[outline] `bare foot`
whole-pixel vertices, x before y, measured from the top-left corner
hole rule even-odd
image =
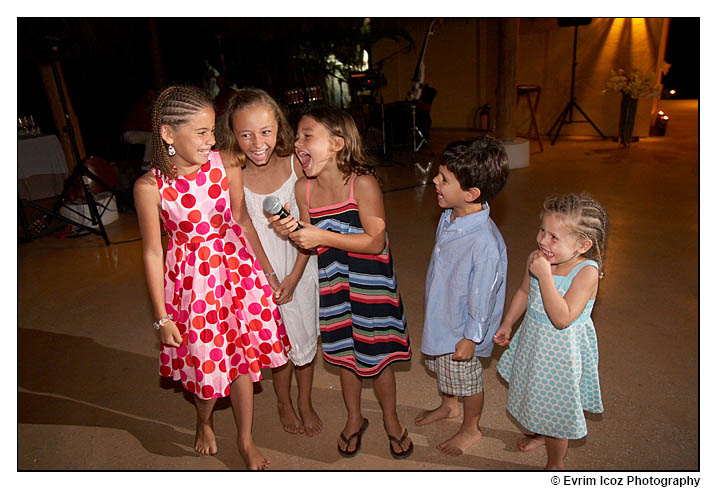
[[[304,432],[307,436],[311,437],[321,432],[323,428],[323,422],[318,415],[314,410],[311,405],[305,409],[299,408],[300,416],[304,425]]]
[[[522,438],[517,441],[517,449],[523,452],[530,451],[545,445],[545,436],[538,434],[533,435]]]
[[[262,454],[252,440],[248,445],[244,446],[238,438],[237,442],[240,454],[245,463],[248,470],[264,470],[269,469],[270,461],[262,455]]]
[[[450,407],[443,404],[432,410],[425,410],[418,414],[415,419],[415,425],[420,426],[427,425],[433,422],[444,419],[454,418],[460,415],[460,411],[458,407]]]
[[[436,446],[442,453],[453,456],[458,456],[462,454],[472,446],[480,441],[482,437],[482,433],[477,429],[474,431],[467,431],[460,429],[454,436]]]
[[[217,453],[217,448],[215,436],[213,430],[211,421],[208,423],[200,423],[198,420],[196,428],[195,451],[203,455],[213,455]]]
[[[292,405],[279,402],[277,404],[281,425],[282,424],[284,431],[293,434],[299,434],[304,433],[304,426],[295,413]]]

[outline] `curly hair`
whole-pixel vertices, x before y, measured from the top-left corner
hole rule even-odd
[[[455,175],[462,189],[466,190],[475,187],[482,192],[475,202],[491,201],[505,185],[509,173],[508,158],[503,145],[499,140],[491,136],[487,135],[479,138],[460,140],[449,143],[441,155],[440,163]]]
[[[365,151],[359,131],[354,120],[350,114],[343,110],[335,107],[318,105],[311,107],[302,113],[302,117],[310,117],[325,127],[332,136],[342,138],[344,142],[344,146],[337,154],[336,158],[337,166],[345,177],[346,183],[352,174],[361,175],[368,174],[373,176],[379,182],[373,162]]]
[[[176,176],[176,170],[169,159],[167,143],[161,138],[161,126],[166,125],[176,128],[188,122],[193,115],[206,108],[214,108],[212,100],[208,93],[201,89],[190,85],[172,85],[163,90],[158,96],[152,109],[152,136],[150,162],[151,166],[159,171],[165,180],[174,180]]]
[[[218,120],[216,136],[218,149],[225,151],[234,157],[234,161],[228,162],[243,167],[247,164],[247,157],[240,148],[233,131],[232,119],[239,110],[250,106],[263,105],[267,106],[275,116],[278,126],[277,138],[275,152],[281,157],[285,157],[291,154],[294,149],[293,145],[294,135],[292,130],[284,113],[275,100],[265,91],[261,89],[248,87],[238,90],[230,99],[224,111]]]
[[[547,212],[557,214],[562,220],[579,238],[592,240],[593,246],[583,254],[586,258],[595,260],[599,265],[599,270],[603,276],[603,268],[606,250],[608,225],[608,216],[601,204],[588,194],[584,193],[578,194],[571,193],[563,195],[550,196],[545,199],[540,216],[541,220]]]

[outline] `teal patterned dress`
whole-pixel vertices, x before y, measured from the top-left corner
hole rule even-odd
[[[527,307],[524,319],[497,365],[498,372],[509,384],[507,410],[526,429],[535,433],[563,439],[579,439],[588,434],[583,410],[595,413],[603,412],[598,373],[598,358],[597,339],[591,316],[594,300],[590,300],[576,320],[560,331],[554,327],[544,309],[538,280],[531,275]],[[585,266],[599,267],[595,261],[587,260],[577,265],[567,276],[552,276],[560,294],[564,295],[578,272]]]

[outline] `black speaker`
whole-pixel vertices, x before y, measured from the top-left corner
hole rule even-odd
[[[557,21],[559,27],[568,27],[589,25],[592,21],[592,18],[558,18]]]

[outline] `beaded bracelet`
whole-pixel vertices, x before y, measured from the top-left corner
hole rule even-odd
[[[163,318],[160,319],[153,323],[153,326],[155,330],[159,330],[161,326],[162,326],[171,321],[171,319],[169,315],[168,315]]]

